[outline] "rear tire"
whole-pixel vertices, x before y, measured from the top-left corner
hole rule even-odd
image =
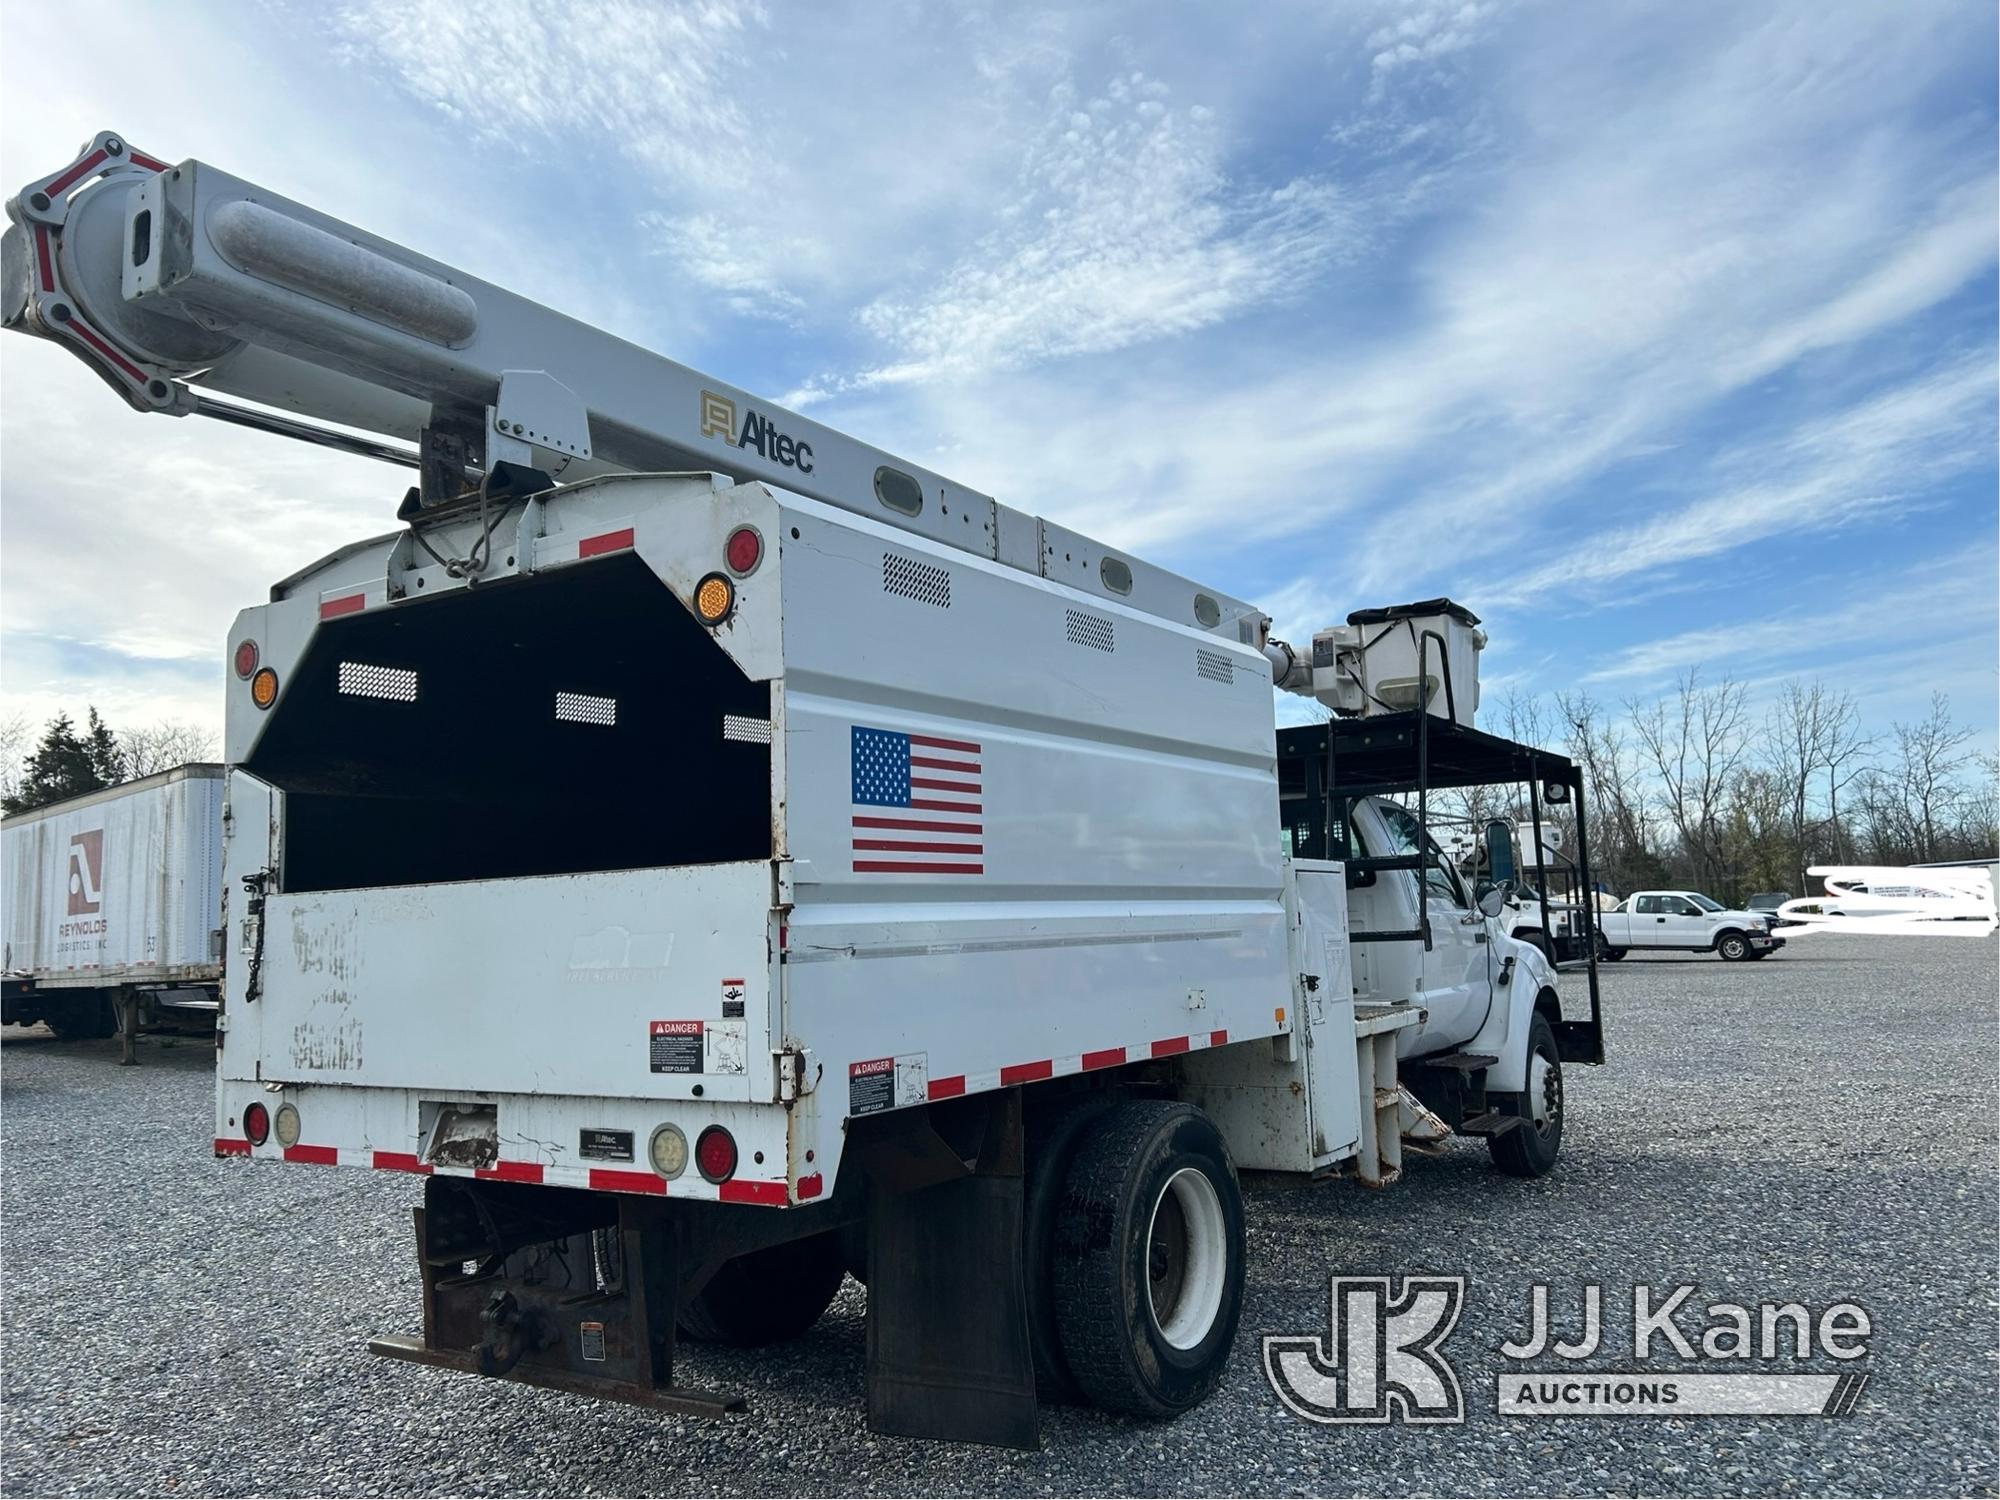
[[[1750,956],[1751,950],[1749,940],[1743,934],[1731,931],[1723,933],[1716,941],[1715,950],[1724,961],[1742,961]]]
[[[1554,1168],[1560,1151],[1565,1111],[1562,1069],[1555,1033],[1545,1014],[1535,1012],[1528,1036],[1528,1073],[1519,1108],[1523,1123],[1489,1139],[1489,1151],[1496,1166],[1504,1173],[1523,1178],[1542,1177]]]
[[[1068,1169],[1052,1247],[1056,1315],[1063,1355],[1077,1386],[1092,1403],[1104,1409],[1157,1418],[1177,1416],[1206,1399],[1220,1381],[1243,1308],[1244,1212],[1233,1164],[1214,1122],[1188,1104],[1135,1099],[1115,1106],[1077,1150]]]
[[[692,1341],[755,1348],[799,1336],[815,1325],[837,1294],[846,1273],[839,1233],[829,1232],[747,1253],[727,1261],[702,1289],[680,1309],[677,1321],[681,1336]]]
[[[90,991],[65,1000],[59,1010],[44,1015],[44,1023],[57,1038],[64,1041],[99,1040],[115,1035],[118,1028],[116,1011],[109,996],[102,992]]]
[[[1024,1190],[1024,1255],[1027,1309],[1038,1400],[1045,1403],[1073,1404],[1083,1396],[1063,1354],[1056,1305],[1054,1258],[1055,1229],[1063,1206],[1069,1166],[1081,1141],[1114,1105],[1113,1098],[1099,1093],[1074,1099],[1029,1121]]]

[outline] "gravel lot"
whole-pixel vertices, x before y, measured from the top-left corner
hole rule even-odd
[[[417,1297],[407,1211],[419,1189],[401,1176],[212,1161],[208,1056],[202,1045],[144,1043],[142,1069],[117,1069],[115,1043],[69,1045],[11,1030],[0,1058],[0,1188],[4,1188],[4,1489],[8,1494],[1193,1493],[1996,1493],[1996,948],[1994,942],[1817,938],[1755,965],[1684,956],[1633,958],[1603,971],[1613,1065],[1572,1071],[1565,1161],[1552,1179],[1526,1184],[1496,1175],[1476,1142],[1415,1164],[1399,1189],[1374,1195],[1350,1185],[1251,1194],[1251,1295],[1223,1393],[1176,1425],[1147,1425],[1062,1409],[1044,1414],[1044,1451],[1029,1455],[873,1438],[863,1424],[863,1301],[853,1285],[807,1339],[755,1356],[688,1350],[688,1382],[747,1391],[753,1411],[719,1423],[673,1418],[375,1360],[362,1347],[371,1333],[415,1330]],[[1604,1285],[1608,1341],[1629,1341],[1630,1286],[1699,1283],[1701,1300],[1861,1300],[1875,1316],[1870,1385],[1853,1418],[1502,1420],[1492,1410],[1497,1343],[1519,1331],[1532,1282]],[[1471,1409],[1464,1428],[1318,1428],[1286,1415],[1259,1373],[1257,1334],[1325,1331],[1327,1273],[1468,1275],[1468,1308],[1449,1342]]]

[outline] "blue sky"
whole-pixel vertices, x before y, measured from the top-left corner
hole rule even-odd
[[[110,6],[10,9],[0,153],[9,192],[106,126],[169,160],[195,155],[826,420],[1003,498],[1262,604],[1299,636],[1360,607],[1448,593],[1488,620],[1488,692],[1585,686],[1605,700],[1654,693],[1691,665],[1769,690],[1815,674],[1854,692],[1871,722],[1915,716],[1938,687],[1991,746],[1996,709],[1996,19],[1979,3],[1110,5],[1046,11],[1023,5]],[[316,554],[389,524],[402,475],[251,435],[127,412],[66,354],[11,338],[0,353],[0,639],[10,706],[35,714],[93,699],[116,721],[219,717],[221,638],[233,611]],[[118,37],[78,69],[46,65],[78,36]]]

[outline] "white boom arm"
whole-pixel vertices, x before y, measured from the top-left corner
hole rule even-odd
[[[445,503],[497,475],[572,480],[610,471],[719,471],[739,481],[760,480],[1256,648],[1264,645],[1269,621],[1253,607],[1132,558],[611,335],[193,160],[171,165],[104,131],[64,169],[29,184],[7,204],[0,324],[66,344],[139,411],[213,416],[421,468],[424,503]],[[302,422],[216,400],[221,394],[298,414]]]

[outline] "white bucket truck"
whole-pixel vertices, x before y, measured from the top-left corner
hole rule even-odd
[[[1409,644],[1412,662],[1369,678],[1363,638],[1294,653],[1252,608],[192,160],[173,166],[108,133],[8,205],[5,324],[68,344],[139,410],[219,416],[418,467],[397,531],[355,543],[287,579],[237,619],[227,641],[227,977],[214,1137],[217,1156],[416,1175],[423,1328],[377,1353],[679,1411],[718,1412],[738,1401],[678,1383],[680,1339],[768,1342],[809,1328],[850,1271],[867,1282],[869,1419],[886,1432],[1032,1446],[1039,1398],[1164,1417],[1199,1403],[1221,1377],[1243,1304],[1244,1228],[1238,1169],[1394,1182],[1404,1136],[1483,1135],[1506,1172],[1547,1173],[1564,1137],[1563,1065],[1603,1058],[1595,1007],[1564,1001],[1542,956],[1501,936],[1425,833],[1423,811],[1321,779],[1311,807],[1292,800],[1274,722],[1272,681],[1358,715],[1318,729],[1322,760],[1358,725],[1425,754],[1506,744],[1477,733],[1473,629],[1444,601],[1349,624]]]

